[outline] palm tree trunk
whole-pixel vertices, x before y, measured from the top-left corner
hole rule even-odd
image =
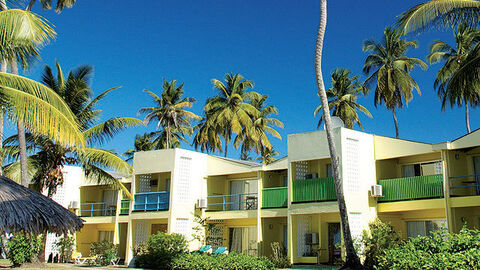
[[[393,118],[395,126],[396,136],[397,140],[399,137],[399,133],[398,120],[397,120],[395,107],[393,107],[392,110]]]
[[[469,109],[468,104],[469,103],[465,102],[465,119],[466,123],[467,133],[470,133],[471,132],[469,120]]]
[[[354,269],[361,268],[361,264],[358,256],[355,251],[348,221],[348,213],[343,192],[343,182],[340,175],[339,166],[339,160],[336,151],[333,134],[332,125],[326,92],[322,75],[321,62],[322,58],[323,42],[326,28],[327,16],[327,0],[320,0],[321,6],[321,12],[315,51],[315,73],[319,96],[320,96],[325,124],[326,131],[335,183],[336,192],[340,215],[344,242],[346,253],[346,260],[343,268],[349,268]]]
[[[225,148],[224,157],[227,157],[228,147],[228,143],[226,139],[225,142]]]
[[[32,10],[33,6],[36,1],[37,0],[30,0],[28,5],[25,9],[25,10],[30,11]]]
[[[0,175],[3,175],[3,140],[4,126],[4,122],[5,110],[3,105],[1,105],[0,108]],[[0,63],[0,72],[4,72],[4,74],[7,70],[7,61],[3,58]],[[0,1],[0,7],[1,9],[6,8],[5,1]]]
[[[28,178],[28,169],[27,160],[26,145],[25,130],[23,120],[18,118],[17,119],[18,138],[19,144],[20,156],[21,178],[21,185],[27,187],[29,183]],[[15,58],[11,60],[12,74],[18,75],[19,73],[16,59]]]
[[[167,123],[166,136],[166,148],[169,149],[170,147],[170,128],[169,123]]]

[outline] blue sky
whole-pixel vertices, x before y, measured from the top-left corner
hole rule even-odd
[[[277,117],[284,122],[285,128],[280,130],[283,140],[271,139],[275,148],[283,156],[287,151],[287,134],[297,133],[315,130],[318,119],[312,118],[313,110],[319,103],[316,91],[313,64],[313,55],[320,8],[318,0],[245,0],[241,1],[219,0],[188,0],[134,1],[121,0],[111,1],[78,0],[75,6],[58,15],[51,11],[40,11],[38,4],[34,9],[55,25],[58,37],[42,50],[42,60],[34,65],[27,75],[39,81],[44,64],[52,65],[57,58],[65,71],[81,64],[89,64],[96,68],[92,87],[97,94],[108,88],[120,85],[121,89],[108,96],[101,105],[104,112],[104,118],[115,116],[136,116],[140,107],[151,105],[151,99],[141,90],[146,89],[157,91],[161,90],[162,78],[184,82],[186,95],[198,99],[192,110],[200,115],[206,99],[215,94],[210,79],[223,79],[225,74],[231,72],[238,73],[255,82],[255,90],[269,96],[269,103],[278,107],[280,113]],[[361,49],[362,41],[371,38],[381,39],[384,27],[393,23],[397,15],[421,1],[371,0],[367,1],[347,0],[330,0],[328,4],[328,17],[324,51],[323,73],[328,88],[330,84],[330,72],[337,67],[346,67],[359,75],[366,55]],[[400,138],[429,142],[451,140],[465,133],[464,108],[448,108],[443,114],[440,109],[440,102],[433,88],[433,82],[439,65],[433,65],[426,71],[417,68],[412,74],[421,88],[422,95],[415,94],[408,107],[398,112]],[[373,107],[373,92],[367,96],[359,98],[359,102],[371,111],[373,119],[360,115],[365,132],[388,136],[395,136],[392,114],[383,107]],[[419,49],[409,51],[408,55],[424,60],[431,42],[436,39],[452,42],[451,33],[446,30],[408,36],[419,41]],[[121,152],[132,147],[135,134],[156,129],[152,123],[148,128],[133,128],[122,133],[104,147]],[[471,129],[479,128],[478,109],[471,109]],[[229,156],[238,158],[238,152],[232,151]]]

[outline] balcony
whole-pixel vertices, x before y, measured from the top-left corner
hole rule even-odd
[[[128,199],[122,199],[120,205],[120,215],[128,215],[129,213],[130,200]]]
[[[258,199],[258,193],[245,193],[241,194],[216,195],[207,196],[207,211],[222,211],[243,210],[253,210],[257,209]]]
[[[326,178],[318,178],[297,180],[293,181],[293,202],[304,202],[327,201],[332,201],[336,200],[336,194],[334,182],[334,179],[330,177]]]
[[[163,191],[161,192],[154,192],[138,193],[134,195],[134,206],[133,211],[163,211],[169,209],[169,191]]]
[[[96,202],[92,203],[81,203],[80,206],[80,216],[84,217],[105,216],[115,216],[116,212],[116,206],[114,205],[108,205],[104,202]]]
[[[262,191],[262,208],[278,208],[287,207],[288,193],[288,187],[274,187],[270,188],[264,188]]]
[[[450,197],[471,196],[476,196],[480,195],[480,175],[476,174],[471,174],[469,175],[455,176],[449,177],[450,187]]]
[[[443,181],[443,174],[438,174],[436,175],[420,176],[378,180],[378,184],[382,185],[383,196],[377,200],[383,202],[423,199],[440,198],[444,196]]]

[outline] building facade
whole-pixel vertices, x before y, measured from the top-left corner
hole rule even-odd
[[[268,256],[272,254],[271,243],[278,242],[284,247],[292,263],[331,263],[342,258],[341,227],[326,135],[324,131],[288,135],[288,156],[268,165],[214,156],[182,149],[170,149],[135,153],[133,164],[134,174],[131,179],[120,179],[130,190],[135,200],[128,200],[121,191],[82,179],[78,188],[78,198],[72,195],[68,206],[79,205],[77,212],[85,221],[85,227],[76,234],[76,249],[87,256],[92,242],[107,240],[119,245],[119,256],[128,263],[132,260],[134,247],[146,241],[150,235],[160,231],[183,234],[189,241],[189,248],[194,251],[203,245],[198,236],[198,218],[206,219],[215,228],[206,233],[213,248],[226,247],[229,251]],[[480,222],[480,130],[449,142],[430,144],[383,137],[343,128],[336,128],[334,132],[350,226],[353,238],[359,240],[363,232],[375,218],[391,223],[404,237],[426,235],[442,226],[453,232],[459,231],[463,225],[479,228]]]

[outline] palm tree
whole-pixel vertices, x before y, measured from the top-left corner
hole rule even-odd
[[[197,132],[194,137],[193,142],[195,149],[199,148],[203,152],[222,152],[222,143],[220,135],[223,131],[223,129],[213,121],[213,116],[209,115],[202,119],[199,124],[198,124],[193,128],[197,130]]]
[[[249,151],[253,148],[257,154],[261,154],[267,150],[271,150],[272,146],[268,137],[267,133],[281,140],[281,135],[272,126],[283,128],[283,123],[279,120],[271,116],[278,113],[278,109],[274,106],[264,106],[268,96],[264,95],[260,95],[258,96],[254,96],[251,100],[251,105],[257,109],[259,113],[255,116],[252,116],[252,125],[243,128],[241,133],[237,135],[234,141],[234,145],[237,149],[240,144],[242,144],[241,150],[242,156],[247,157]]]
[[[415,66],[419,66],[426,70],[427,65],[419,59],[405,56],[406,51],[410,48],[417,48],[417,41],[409,41],[402,39],[400,33],[387,26],[384,31],[384,36],[381,43],[374,40],[370,40],[364,41],[363,47],[363,51],[372,52],[367,57],[364,64],[363,71],[366,75],[371,74],[364,83],[364,87],[369,88],[375,86],[375,93],[374,102],[375,106],[384,103],[387,108],[392,111],[396,134],[397,139],[399,135],[398,123],[396,113],[396,108],[402,108],[404,103],[408,106],[408,102],[413,98],[412,90],[415,88],[420,95],[421,93],[419,87],[409,73]]]
[[[202,118],[185,109],[191,107],[195,101],[195,99],[190,97],[182,98],[184,92],[183,87],[183,83],[176,87],[176,79],[169,82],[164,79],[163,82],[163,91],[160,97],[151,91],[147,90],[143,90],[150,94],[157,106],[158,107],[145,107],[140,109],[139,113],[145,113],[147,114],[144,120],[145,124],[147,125],[154,120],[158,121],[157,128],[162,127],[165,134],[165,148],[172,148],[175,146],[172,142],[175,136],[179,132],[181,136],[190,135],[194,132],[191,123],[192,120],[198,120]]]
[[[58,185],[64,182],[61,170],[65,164],[80,164],[84,169],[87,177],[95,178],[101,183],[111,184],[120,188],[131,198],[129,191],[116,179],[105,171],[105,167],[112,169],[128,177],[132,172],[131,166],[111,151],[97,148],[119,132],[129,127],[142,125],[142,121],[134,118],[120,117],[114,117],[102,122],[98,121],[102,111],[97,108],[98,103],[110,92],[119,87],[110,88],[94,98],[92,91],[89,86],[89,82],[92,75],[92,66],[81,66],[69,72],[66,78],[58,62],[56,64],[57,74],[55,77],[52,70],[49,66],[45,67],[42,81],[60,96],[71,109],[87,142],[86,147],[78,147],[74,145],[62,145],[47,137],[34,133],[26,133],[26,139],[28,148],[32,154],[29,158],[29,162],[32,166],[33,184],[37,185],[40,190],[46,189],[50,197],[54,194]],[[15,178],[10,173],[15,172],[18,167],[18,140],[16,136],[5,139],[5,151],[6,157],[13,162],[5,168],[6,174]]]
[[[263,150],[260,156],[255,159],[255,161],[259,161],[264,164],[268,165],[277,160],[278,159],[274,157],[279,155],[279,153],[274,150],[273,147],[269,149],[267,148],[263,149]]]
[[[466,60],[472,52],[474,47],[480,39],[480,30],[474,28],[470,28],[466,23],[462,23],[454,33],[454,37],[456,42],[456,49],[445,42],[438,40],[433,43],[430,48],[430,53],[427,57],[428,62],[431,64],[440,62],[444,62],[443,67],[438,71],[434,86],[438,90],[438,94],[442,102],[442,111],[444,111],[447,101],[453,107],[454,105],[465,106],[465,117],[467,133],[470,133],[469,114],[469,105],[474,106],[478,105],[480,98],[477,88],[478,81],[463,80],[451,81],[451,78],[461,72],[468,73],[471,71],[463,68]]]
[[[206,114],[204,129],[200,130],[203,134],[199,138],[199,145],[205,144],[206,139],[212,138],[212,136],[205,136],[211,132],[215,132],[224,139],[225,144],[224,153],[226,158],[229,144],[233,133],[240,134],[244,128],[249,128],[253,125],[252,117],[258,117],[259,111],[253,105],[249,103],[252,99],[260,97],[259,93],[252,91],[248,91],[249,88],[253,88],[253,82],[249,80],[244,80],[244,77],[239,74],[230,73],[225,75],[225,83],[215,79],[212,80],[214,87],[218,92],[218,95],[208,99],[204,108],[205,116]],[[218,147],[218,137],[215,137],[214,146]]]
[[[145,133],[142,135],[138,134],[135,136],[134,147],[133,149],[129,149],[122,155],[126,157],[126,161],[130,161],[133,160],[134,154],[136,152],[145,151],[149,151],[155,149],[155,144],[153,141],[152,134],[150,133]]]
[[[358,79],[358,75],[350,77],[351,72],[349,69],[341,68],[337,68],[332,72],[331,79],[332,88],[328,89],[326,93],[329,100],[329,109],[333,111],[332,115],[342,119],[346,127],[352,129],[354,124],[358,124],[363,131],[363,127],[358,117],[357,109],[370,117],[372,117],[371,113],[363,106],[357,103],[357,95],[365,91]],[[315,117],[320,111],[323,105],[319,105],[314,112]],[[323,121],[323,114],[318,122],[317,129]]]
[[[75,4],[76,0],[57,0],[56,6],[55,9],[56,12],[59,13],[65,8],[71,8]],[[42,6],[43,9],[51,9],[52,7],[52,0],[40,0],[40,2]],[[27,4],[26,10],[32,10],[34,3],[35,5],[36,0],[30,0],[28,6]]]
[[[438,26],[444,27],[451,25],[455,25],[462,22],[466,23],[470,26],[474,26],[480,24],[480,1],[474,0],[431,0],[426,2],[416,5],[400,15],[397,24],[399,29],[402,33],[406,33],[422,31]]]
[[[321,8],[320,13],[320,20],[316,42],[315,55],[314,60],[315,74],[319,98],[320,96],[326,129],[327,140],[329,148],[336,193],[338,202],[343,236],[343,240],[345,245],[346,257],[344,267],[349,268],[361,268],[360,259],[355,251],[348,221],[348,214],[343,191],[343,181],[340,174],[340,166],[335,144],[328,102],[323,79],[321,65],[323,45],[326,27],[327,17],[327,0],[320,0],[320,4]]]

